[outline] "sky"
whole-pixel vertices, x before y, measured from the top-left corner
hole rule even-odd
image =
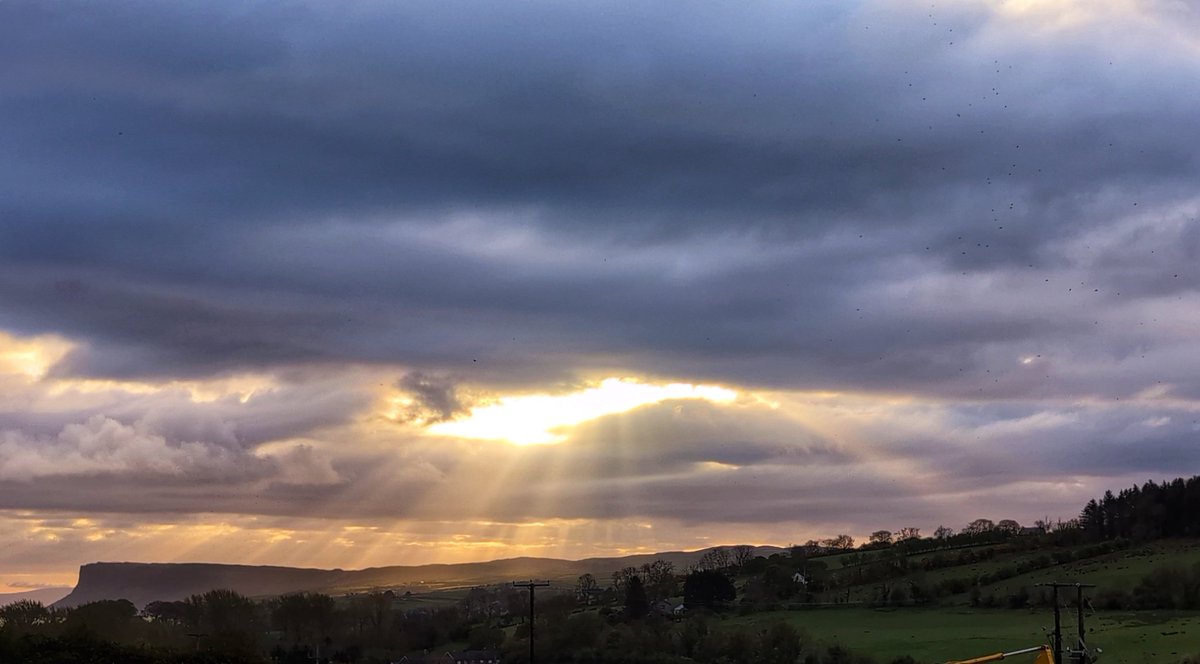
[[[533,555],[571,558],[746,543],[779,545],[880,529],[959,527],[974,519],[1070,518],[1103,490],[1200,472],[1200,149],[1200,9],[1177,0],[693,2],[54,2],[6,1],[0,14],[0,592],[74,582],[78,564],[100,560],[232,562],[350,568]]]

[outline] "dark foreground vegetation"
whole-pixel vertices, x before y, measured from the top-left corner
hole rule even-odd
[[[571,586],[538,592],[535,631],[538,662],[699,662],[703,664],[821,664],[911,662],[908,651],[934,661],[916,642],[907,651],[885,642],[870,648],[871,610],[908,615],[907,628],[916,634],[924,617],[948,625],[947,611],[1000,611],[1045,612],[1051,596],[1038,582],[1082,579],[1100,586],[1090,595],[1088,611],[1200,611],[1200,543],[1190,539],[1200,537],[1200,477],[1161,484],[1149,483],[1088,502],[1078,519],[1022,527],[1013,521],[976,519],[957,532],[940,526],[931,538],[910,527],[877,531],[861,546],[845,535],[791,547],[786,553],[756,557],[750,547],[715,548],[686,570],[661,560],[620,570],[604,580],[585,573]],[[530,623],[528,594],[509,585],[492,585],[418,598],[385,590],[335,597],[314,592],[255,599],[218,589],[177,601],[157,601],[140,608],[125,600],[104,600],[70,608],[51,608],[27,600],[0,608],[0,662],[59,663],[206,663],[451,661],[445,653],[471,651],[512,664],[528,662]],[[1191,651],[1173,642],[1162,652],[1181,662]],[[848,621],[864,622],[853,643],[840,628]],[[1142,634],[1134,647],[1158,648]],[[1183,630],[1162,628],[1164,639]],[[963,658],[986,653],[961,652]]]

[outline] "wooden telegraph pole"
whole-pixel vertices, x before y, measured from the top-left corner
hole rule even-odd
[[[529,658],[530,664],[534,664],[534,632],[535,588],[544,587],[549,587],[549,582],[537,582],[530,580],[522,582],[513,582],[511,586],[519,588],[527,588],[529,592],[530,611],[529,612]]]
[[[1064,664],[1062,657],[1063,650],[1059,593],[1059,588],[1076,588],[1078,642],[1076,648],[1072,652],[1076,657],[1079,664],[1086,664],[1088,658],[1085,635],[1083,604],[1083,589],[1096,586],[1089,584],[1052,582],[1036,585],[1051,588],[1054,608],[1054,636],[1052,645],[1056,664]]]

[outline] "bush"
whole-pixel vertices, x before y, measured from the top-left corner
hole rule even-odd
[[[1020,587],[1017,591],[1006,598],[1006,603],[1009,609],[1025,608],[1029,603],[1030,596],[1028,590],[1024,587]]]

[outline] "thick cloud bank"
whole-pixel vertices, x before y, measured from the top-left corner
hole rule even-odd
[[[986,516],[1066,516],[1098,488],[1197,471],[1200,400],[1200,158],[1190,137],[1200,113],[1200,16],[1184,2],[909,2],[880,0],[795,5],[586,3],[0,3],[0,500],[29,542],[47,532],[88,550],[91,535],[136,531],[127,515],[165,522],[204,512],[273,520],[263,548],[280,555],[288,518],[356,519],[412,529],[407,544],[453,541],[447,523],[489,542],[517,540],[487,524],[560,523],[569,536],[632,546],[702,544],[700,528],[783,544],[772,522],[819,534]],[[527,447],[433,435],[428,427],[470,418],[472,409],[513,393],[568,394],[607,376],[731,387],[738,401],[667,400],[561,428],[558,445]],[[86,512],[123,526],[71,534],[70,519]],[[296,561],[332,559],[310,539],[292,550]]]

